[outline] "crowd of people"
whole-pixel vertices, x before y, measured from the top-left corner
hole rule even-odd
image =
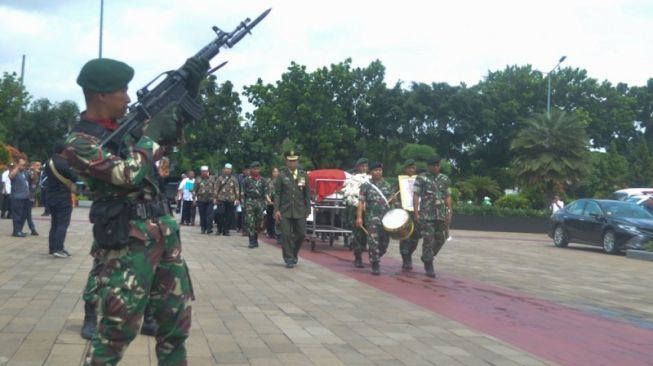
[[[272,167],[270,177],[261,176],[261,162],[255,161],[242,170],[241,174],[234,174],[232,163],[225,163],[220,174],[211,174],[208,166],[201,166],[199,176],[195,177],[195,172],[190,170],[182,174],[178,187],[176,198],[177,204],[176,210],[180,217],[179,225],[194,226],[199,212],[199,225],[201,234],[210,234],[230,236],[232,230],[240,232],[242,236],[250,237],[251,247],[257,247],[257,237],[259,232],[265,232],[268,238],[278,238],[278,226],[274,220],[274,184],[279,174],[278,167]]]

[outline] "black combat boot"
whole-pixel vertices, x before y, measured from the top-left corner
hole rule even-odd
[[[402,258],[402,271],[408,271],[408,266],[409,256],[406,254],[401,254]]]
[[[91,340],[93,336],[97,329],[97,319],[96,306],[92,303],[86,302],[84,307],[85,313],[83,325],[81,331],[81,337],[87,340]]]
[[[432,261],[428,261],[430,262],[424,262],[424,266],[426,274],[426,276],[433,278],[437,277],[436,276],[434,269],[434,266]]]
[[[412,263],[412,258],[411,254],[407,254],[406,257],[406,262],[405,260],[406,265],[405,269],[408,271],[412,271],[413,268]]]
[[[255,236],[249,236],[249,243],[248,248],[254,248],[258,247],[257,237]]]
[[[355,255],[354,266],[357,268],[364,268],[364,265],[362,259],[362,254],[360,253],[356,254]]]
[[[151,313],[148,309],[145,310],[143,322],[140,333],[144,335],[152,336],[155,337],[158,329],[158,325],[156,321]]]
[[[377,261],[371,263],[372,267],[372,274],[375,275],[380,275],[380,263]]]

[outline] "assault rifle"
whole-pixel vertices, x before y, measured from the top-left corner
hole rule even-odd
[[[137,141],[142,135],[145,122],[172,104],[177,104],[190,117],[194,120],[199,119],[203,112],[201,105],[191,97],[186,89],[188,74],[181,66],[176,70],[168,71],[161,73],[137,92],[137,101],[129,107],[129,114],[121,119],[119,127],[102,141],[101,146],[109,149],[124,157],[125,153],[123,142],[124,138],[128,133]],[[222,47],[231,48],[255,27],[272,9],[268,9],[251,22],[248,17],[243,21],[231,32],[224,32],[216,26],[211,27],[218,36],[193,56],[209,61],[218,54]],[[227,63],[223,63],[208,71],[207,75],[212,74]],[[152,89],[148,89],[152,83],[165,75],[164,79]]]

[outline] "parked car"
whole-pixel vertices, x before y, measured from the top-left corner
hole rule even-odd
[[[613,192],[610,198],[616,200],[625,201],[634,196],[653,195],[653,188],[627,188],[629,189],[624,189]]]
[[[549,234],[556,247],[567,247],[569,242],[601,246],[606,253],[614,254],[626,249],[640,249],[649,241],[653,240],[653,215],[637,204],[614,200],[580,199],[571,203],[551,216],[552,225]]]

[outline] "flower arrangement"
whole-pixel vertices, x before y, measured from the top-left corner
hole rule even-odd
[[[343,202],[348,206],[357,206],[359,202],[359,197],[360,189],[361,185],[370,181],[371,176],[364,174],[355,174],[348,178],[345,182],[341,191],[344,195]]]

